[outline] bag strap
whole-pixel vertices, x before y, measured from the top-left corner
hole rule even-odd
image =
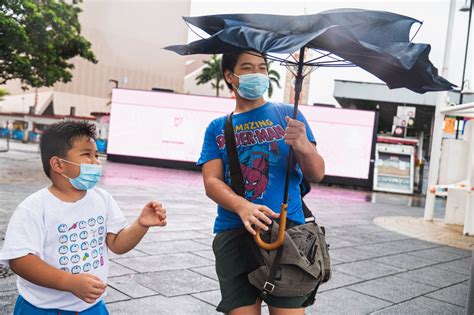
[[[245,192],[244,183],[237,152],[236,145],[234,130],[232,124],[232,117],[233,113],[227,114],[227,117],[224,132],[226,147],[227,154],[229,162],[230,175],[231,179],[231,188],[239,195],[243,197],[245,196]]]

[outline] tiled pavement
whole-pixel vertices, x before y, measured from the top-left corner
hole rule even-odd
[[[422,201],[397,195],[368,193],[361,191],[315,186],[305,200],[318,217],[320,223],[326,226],[333,264],[333,279],[320,287],[315,305],[307,309],[306,314],[464,314],[467,301],[471,257],[471,252],[421,240],[387,230],[373,223],[374,218],[384,216],[404,216],[421,217],[423,213]],[[212,227],[215,210],[214,204],[205,196],[200,173],[120,164],[105,162],[105,176],[101,185],[115,197],[128,219],[133,220],[146,201],[155,199],[165,203],[169,216],[168,226],[164,228],[153,228],[135,249],[121,256],[112,254],[108,292],[106,299],[111,314],[216,314],[215,305],[219,302],[220,294],[214,267],[212,248]],[[0,240],[4,236],[8,219],[16,205],[29,194],[45,186],[48,182],[41,172],[40,161],[36,150],[15,147],[13,151],[0,154]],[[15,277],[0,269],[0,314],[10,313],[16,296]],[[438,208],[436,214],[439,218],[442,214]]]

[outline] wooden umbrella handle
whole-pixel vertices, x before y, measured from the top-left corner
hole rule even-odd
[[[287,204],[282,204],[281,206],[280,217],[280,223],[278,232],[278,236],[276,241],[272,243],[267,243],[262,240],[260,234],[260,230],[258,227],[256,230],[256,234],[254,237],[255,241],[260,248],[267,250],[273,250],[279,248],[283,243],[286,229],[287,209]]]

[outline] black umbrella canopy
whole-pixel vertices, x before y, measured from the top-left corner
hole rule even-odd
[[[413,24],[422,22],[409,17],[389,12],[354,9],[335,9],[311,15],[293,16],[258,14],[230,14],[195,17],[184,17],[185,21],[209,34],[209,38],[198,40],[186,45],[175,45],[164,48],[182,55],[197,54],[216,54],[239,50],[251,50],[266,54],[291,54],[305,47],[322,52],[322,56],[331,57],[331,59],[316,58],[309,61],[286,60],[284,63],[299,65],[302,61],[304,66],[357,66],[371,73],[386,83],[390,89],[404,87],[418,93],[447,90],[452,89],[455,85],[438,75],[438,71],[429,60],[430,45],[411,42],[409,36]]]

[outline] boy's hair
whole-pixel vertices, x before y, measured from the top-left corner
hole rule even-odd
[[[43,133],[40,140],[40,146],[41,158],[45,174],[50,178],[51,167],[50,166],[50,159],[54,156],[64,158],[69,150],[74,146],[74,141],[84,137],[96,140],[96,127],[94,124],[84,121],[76,121],[64,120],[50,125]]]
[[[221,67],[221,69],[222,75],[227,86],[230,90],[233,90],[233,86],[225,80],[225,70],[228,70],[234,73],[234,70],[240,55],[244,53],[256,54],[261,55],[265,62],[266,63],[267,63],[267,59],[265,55],[258,52],[238,50],[239,51],[234,51],[222,54]]]

